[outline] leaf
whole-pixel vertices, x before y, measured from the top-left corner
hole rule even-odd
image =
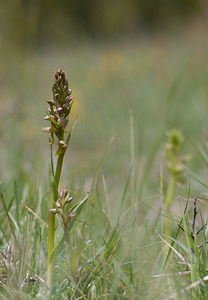
[[[47,112],[48,117],[49,115],[50,120],[53,124],[56,129],[59,127],[59,126],[56,121],[52,118],[50,114]]]
[[[192,179],[200,184],[205,187],[208,188],[208,184],[202,179],[191,170],[187,167],[184,165],[184,168]]]
[[[71,137],[71,135],[75,127],[77,122],[75,122],[72,127],[71,130],[70,130],[66,140],[66,144],[68,145]]]
[[[71,212],[75,212],[76,214],[76,218],[73,218],[70,224],[70,231],[71,229],[74,224],[74,220],[75,222],[77,218],[80,214],[84,205],[88,199],[89,197],[89,193],[87,193],[87,194],[83,200],[77,204],[76,204],[71,208]]]

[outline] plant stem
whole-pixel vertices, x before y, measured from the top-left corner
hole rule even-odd
[[[54,272],[54,266],[55,262],[53,256],[52,258],[52,254],[54,247],[54,242],[55,224],[55,214],[54,214],[49,211],[49,215],[48,232],[48,261],[47,280],[47,285],[50,287],[52,285]],[[54,193],[52,193],[51,198],[50,205],[50,209],[52,209],[55,207],[54,202],[55,204]]]
[[[54,244],[55,226],[55,214],[49,211],[49,215],[48,234],[48,261],[47,280],[47,284],[49,287],[52,286],[54,274],[55,261],[55,257],[53,257]],[[56,186],[52,188],[52,192],[51,196],[50,205],[49,209],[54,209],[55,207],[55,203],[57,199],[57,195],[60,178],[62,169],[63,161],[63,159],[65,151],[59,155],[57,162],[55,177],[55,184]]]
[[[60,179],[62,168],[63,163],[63,159],[65,152],[64,150],[59,156],[57,162],[55,177],[55,182],[58,190],[58,188]]]
[[[174,194],[175,185],[176,181],[176,176],[174,175],[172,175],[170,180],[169,183],[166,199],[165,197],[165,214],[166,216],[164,224],[164,229],[165,235],[170,235],[170,226],[171,208],[172,202]]]

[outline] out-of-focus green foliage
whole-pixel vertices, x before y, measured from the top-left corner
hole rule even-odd
[[[76,1],[72,0],[62,0],[58,1],[52,0],[9,0],[0,2],[0,37],[9,43],[16,45],[28,44],[27,46],[41,45],[43,41],[48,42],[52,40],[57,43],[65,38],[78,38],[83,35],[101,37],[111,37],[117,35],[123,35],[140,32],[144,30],[149,30],[165,28],[179,20],[182,20],[191,15],[195,15],[205,10],[206,6],[206,1],[192,0],[176,0],[172,1],[162,0],[98,0],[80,0]]]

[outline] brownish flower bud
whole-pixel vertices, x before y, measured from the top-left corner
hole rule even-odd
[[[47,100],[47,103],[52,106],[55,106],[57,104],[52,100]]]
[[[74,212],[69,212],[69,217],[71,218],[75,217],[76,213]]]
[[[41,129],[43,130],[42,131],[46,133],[51,133],[52,131],[51,127],[45,127]]]
[[[73,99],[74,98],[69,96],[65,98],[65,102],[68,104],[73,100]]]
[[[64,148],[67,148],[67,143],[66,145],[65,141],[61,140],[60,142],[59,140],[59,144]]]
[[[70,203],[73,199],[73,197],[69,197],[67,200],[67,203]]]
[[[55,79],[57,79],[59,74],[57,73],[59,72],[55,72]]]
[[[54,209],[49,209],[49,213],[50,212],[54,214],[58,213],[57,212],[56,208],[52,208]]]

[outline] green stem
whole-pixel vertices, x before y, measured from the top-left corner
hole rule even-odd
[[[174,193],[175,186],[176,182],[176,177],[173,175],[172,174],[169,184],[167,194],[164,205],[165,205],[165,216],[166,216],[164,224],[164,229],[165,235],[170,235],[170,225],[171,209]]]
[[[53,257],[54,244],[55,226],[55,214],[54,214],[49,211],[49,215],[48,234],[48,261],[47,280],[47,284],[49,287],[52,286],[54,274],[55,261],[55,257]],[[63,153],[59,155],[57,162],[55,177],[55,183],[56,187],[55,188],[53,187],[51,196],[50,205],[49,209],[54,209],[55,207],[55,203],[57,199],[57,195],[60,178],[62,169],[63,161],[63,159],[65,151]]]
[[[65,152],[66,151],[62,152],[63,153],[59,155],[56,168],[55,179],[56,185],[58,190],[58,187],[60,179],[62,168],[63,163],[63,159]]]

